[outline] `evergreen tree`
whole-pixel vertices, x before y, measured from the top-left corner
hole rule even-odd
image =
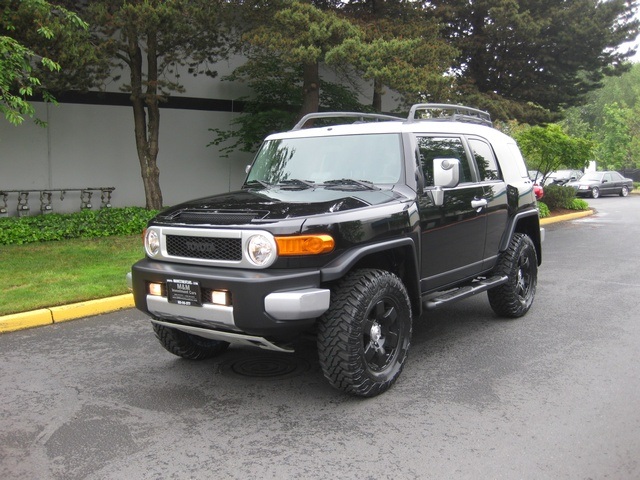
[[[196,0],[100,0],[92,2],[70,1],[90,23],[94,42],[101,45],[108,53],[113,67],[120,68],[128,73],[129,82],[122,87],[130,96],[133,109],[136,146],[145,193],[147,209],[159,209],[163,206],[157,161],[159,149],[160,103],[173,92],[181,92],[183,88],[179,81],[181,67],[192,74],[204,73],[215,77],[215,72],[212,68],[224,52],[223,30],[219,23],[221,9],[227,4],[222,1]]]
[[[638,21],[633,18],[637,8],[637,1],[615,0],[606,1],[592,0],[472,0],[434,0],[429,3],[435,7],[435,14],[446,24],[445,35],[461,52],[454,67],[463,92],[467,95],[490,99],[500,98],[507,101],[506,108],[497,112],[498,117],[507,117],[536,122],[542,120],[540,108],[554,114],[563,107],[580,104],[586,93],[600,86],[603,75],[624,72],[624,62],[633,52],[618,52],[617,47],[635,38],[638,33]]]
[[[414,2],[391,0],[362,0],[349,2],[342,10],[351,20],[362,29],[364,35],[362,41],[347,40],[346,45],[350,48],[349,61],[363,78],[373,81],[372,105],[375,111],[381,111],[382,99],[386,87],[401,94],[404,105],[422,101],[449,101],[452,95],[452,78],[445,75],[457,53],[455,49],[446,43],[442,37],[439,26],[430,12]]]

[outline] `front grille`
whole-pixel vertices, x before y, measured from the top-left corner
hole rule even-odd
[[[166,235],[166,242],[167,253],[171,256],[211,260],[234,261],[242,261],[242,243],[240,238],[221,238],[201,237],[170,235]]]

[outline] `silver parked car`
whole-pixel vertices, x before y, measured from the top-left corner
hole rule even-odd
[[[602,195],[608,195],[615,194],[625,197],[633,188],[633,180],[625,177],[614,171],[606,171],[602,172],[597,172],[587,173],[578,180],[567,183],[566,185],[575,188],[577,196],[590,196],[593,198],[597,198]]]
[[[579,170],[558,170],[549,174],[547,178],[543,181],[545,186],[550,185],[564,185],[568,183],[579,180],[583,176],[583,172]]]

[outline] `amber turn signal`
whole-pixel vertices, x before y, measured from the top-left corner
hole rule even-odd
[[[331,252],[335,246],[335,241],[330,235],[303,235],[303,236],[275,237],[278,248],[278,254],[281,256],[308,255],[313,255],[327,253]]]

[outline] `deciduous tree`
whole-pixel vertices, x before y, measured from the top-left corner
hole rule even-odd
[[[90,46],[83,41],[86,37],[87,24],[74,13],[44,0],[13,0],[4,2],[0,14],[0,111],[9,122],[15,125],[21,124],[26,117],[32,117],[37,123],[44,124],[35,116],[35,108],[32,103],[33,96],[38,94],[46,101],[55,103],[55,99],[49,90],[55,90],[61,77],[79,65],[86,65],[94,59]]]
[[[593,143],[585,138],[572,136],[565,133],[559,124],[550,124],[545,126],[536,126],[520,129],[515,132],[515,137],[526,160],[528,168],[541,171],[543,183],[550,173],[561,168],[580,169],[585,168],[592,158]]]

